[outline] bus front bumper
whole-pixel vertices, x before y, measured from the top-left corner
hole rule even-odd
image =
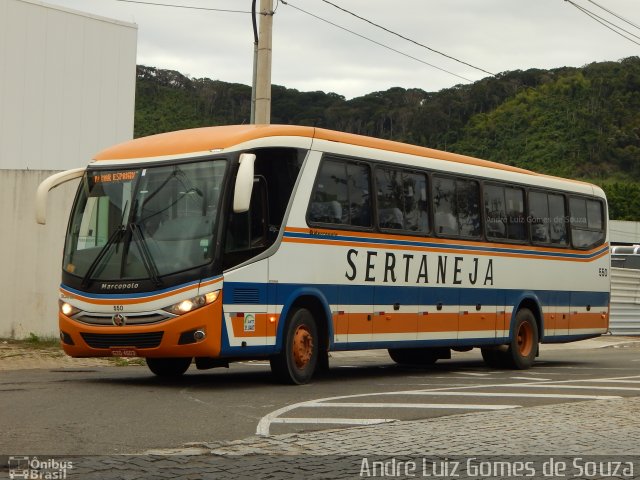
[[[221,349],[222,313],[222,301],[217,301],[209,305],[202,307],[192,312],[154,324],[143,325],[101,326],[85,324],[59,313],[59,322],[61,342],[64,352],[73,357],[121,357],[218,357]]]

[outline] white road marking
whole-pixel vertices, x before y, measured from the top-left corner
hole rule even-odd
[[[419,409],[423,408],[428,409],[447,409],[500,410],[521,407],[518,405],[498,405],[476,404],[445,404],[423,403],[380,403],[364,402],[360,403],[348,402],[329,402],[317,401],[319,402],[309,403],[304,407],[336,407],[375,408],[410,408]]]
[[[493,373],[485,373],[467,372],[455,372],[460,375],[465,375],[477,377],[484,377],[493,375]]]
[[[458,392],[442,391],[438,392],[430,391],[416,391],[412,393],[405,392],[405,394],[413,395],[450,396],[488,397],[514,397],[537,398],[564,399],[604,400],[611,399],[620,399],[620,396],[598,395],[564,394],[550,394],[520,393],[504,392],[506,393],[492,392]]]
[[[619,381],[629,380],[631,384],[636,379],[640,379],[640,375],[622,377],[596,378],[570,380],[540,381],[540,379],[527,383],[505,383],[482,385],[451,386],[418,390],[411,390],[388,392],[378,392],[339,396],[312,400],[297,403],[280,408],[264,416],[259,422],[256,429],[256,435],[269,435],[270,425],[274,423],[337,423],[332,420],[339,420],[338,424],[368,424],[360,422],[382,421],[386,422],[394,419],[339,419],[315,418],[311,419],[280,417],[285,413],[298,408],[310,407],[345,406],[363,406],[355,402],[343,405],[329,402],[333,401],[376,396],[401,395],[447,395],[462,394],[461,396],[496,396],[514,397],[519,394],[502,394],[498,392],[460,392],[460,390],[469,390],[483,388],[538,388],[561,389],[615,390],[626,391],[640,391],[640,388],[611,386],[569,385],[577,382],[606,383],[612,381]],[[550,398],[617,399],[622,397],[610,396],[586,396],[565,394],[561,396],[552,394],[520,394],[525,397]],[[404,407],[407,408],[448,408],[433,403],[439,407]],[[501,407],[516,408],[520,405],[503,406]],[[376,404],[372,403],[364,404],[367,408]],[[431,405],[429,404],[405,404],[409,405]],[[491,406],[483,405],[485,410]],[[432,387],[432,384],[423,384]],[[399,404],[388,404],[395,406]]]
[[[633,391],[640,391],[640,387],[628,387],[606,386],[577,385],[570,385],[566,384],[560,385],[555,384],[551,385],[547,384],[513,384],[509,386],[512,387],[537,388],[564,389],[574,389],[597,390],[610,390]]]
[[[533,381],[552,381],[552,379],[542,378],[521,377],[517,377],[513,376],[515,377],[510,377],[510,379],[518,380]]]
[[[284,417],[274,418],[271,423],[292,424],[333,424],[356,425],[369,425],[394,422],[398,420],[394,419],[365,419],[343,418],[306,418]]]

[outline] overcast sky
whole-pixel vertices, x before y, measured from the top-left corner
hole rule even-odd
[[[614,61],[630,56],[640,55],[640,30],[602,10],[599,5],[640,26],[640,0],[592,0],[571,0],[576,4],[628,30],[625,35],[639,43],[634,43],[609,30],[564,0],[330,0],[335,4],[426,46],[491,73],[520,69],[579,66],[598,61]],[[483,78],[488,74],[425,49],[375,27],[320,0],[274,0],[273,53],[272,83],[304,91],[331,91],[349,98],[397,86],[434,91]],[[138,64],[176,70],[193,77],[203,77],[250,85],[252,76],[253,35],[250,14],[184,9],[136,4],[113,0],[44,0],[44,2],[138,24]],[[246,11],[250,10],[252,0],[144,0],[149,2]],[[325,22],[331,22],[362,36],[356,35]],[[376,45],[363,36],[387,46]],[[432,66],[452,72],[446,73]]]

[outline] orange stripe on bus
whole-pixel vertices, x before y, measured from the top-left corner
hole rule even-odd
[[[578,262],[590,262],[600,258],[608,254],[608,251],[604,251],[600,254],[589,258],[571,258],[542,255],[532,255],[516,253],[502,252],[489,252],[483,251],[461,250],[453,248],[449,248],[445,249],[422,246],[402,245],[395,245],[359,242],[354,242],[335,240],[318,239],[284,238],[283,242],[319,245],[346,246],[391,250],[405,250],[457,254],[475,255],[516,258],[528,258],[552,260]]]
[[[286,232],[294,233],[311,234],[312,231],[324,235],[334,235],[344,237],[361,238],[365,238],[377,240],[387,240],[396,241],[400,240],[409,242],[426,243],[424,242],[446,245],[451,245],[453,241],[457,245],[468,247],[498,248],[505,249],[520,249],[525,248],[531,251],[549,252],[554,253],[588,254],[596,252],[609,245],[605,243],[595,248],[588,250],[581,250],[566,248],[542,247],[538,246],[475,241],[420,236],[387,234],[383,233],[357,232],[335,229],[287,227]],[[327,236],[316,239],[319,241],[330,241],[331,237]],[[418,246],[420,248],[426,248],[428,247]]]
[[[495,312],[491,313],[486,313],[470,312],[467,314],[461,313],[459,317],[459,330],[464,331],[474,331],[495,330],[496,328],[497,315]]]
[[[595,313],[584,313],[572,314],[570,318],[569,327],[571,329],[598,328],[604,328],[608,327],[608,316],[599,312]]]
[[[427,332],[437,332],[458,331],[458,313],[428,313],[428,315],[420,315],[418,318],[418,332],[422,333]]]

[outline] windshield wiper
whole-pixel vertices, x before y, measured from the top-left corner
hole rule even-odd
[[[91,277],[106,255],[112,245],[120,240],[126,229],[125,225],[120,225],[111,235],[94,260],[93,260],[83,278],[81,285],[86,288],[90,283],[92,279]]]
[[[156,262],[153,257],[148,248],[148,245],[141,228],[138,224],[131,222],[129,226],[133,234],[138,241],[138,245],[142,256],[142,262],[150,277],[156,287],[162,286],[162,281],[160,280]]]

